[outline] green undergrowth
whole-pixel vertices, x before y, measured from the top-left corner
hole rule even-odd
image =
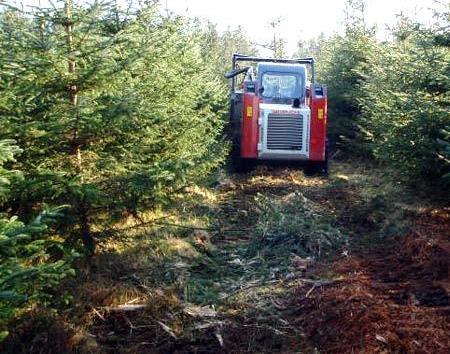
[[[232,224],[226,225],[231,231],[216,229],[217,220],[212,219],[218,212],[210,209],[210,231],[195,230],[181,238],[165,237],[161,238],[150,237],[153,249],[159,249],[160,255],[165,255],[155,264],[151,277],[154,283],[174,287],[185,302],[207,305],[225,305],[240,289],[264,287],[265,283],[284,279],[297,271],[296,264],[298,257],[315,260],[331,257],[342,252],[346,245],[347,237],[336,225],[335,217],[328,211],[317,203],[310,200],[299,191],[280,195],[257,193],[249,197],[250,201],[245,218],[256,221],[250,229],[243,227],[241,219],[238,226],[243,230],[234,229]],[[228,242],[221,241],[225,236]]]
[[[387,238],[405,234],[411,226],[411,222],[418,215],[429,209],[440,205],[439,196],[418,191],[402,183],[397,170],[383,166],[378,166],[366,161],[362,162],[357,161],[351,162],[344,162],[335,163],[334,172],[328,184],[323,189],[322,193],[327,193],[334,200],[333,205],[334,212],[338,219],[338,223],[347,229],[353,243],[366,242],[372,243],[381,242]]]
[[[335,226],[336,220],[329,212],[318,203],[306,198],[299,190],[278,198],[260,194],[255,197],[259,211],[259,218],[256,229],[254,241],[248,251],[249,254],[258,254],[267,259],[273,259],[275,264],[282,264],[286,255],[290,253],[298,256],[318,259],[332,256],[346,245],[346,236]]]

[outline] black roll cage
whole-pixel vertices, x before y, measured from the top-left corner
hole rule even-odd
[[[246,73],[250,67],[246,67],[242,69],[238,67],[238,62],[242,61],[247,62],[252,62],[256,63],[259,62],[282,63],[301,64],[305,64],[310,66],[311,78],[311,82],[315,84],[314,60],[312,57],[306,58],[293,59],[271,58],[250,56],[237,53],[232,54],[232,70],[224,76],[231,79],[232,79],[231,91],[234,92],[236,83],[236,76],[242,73]]]

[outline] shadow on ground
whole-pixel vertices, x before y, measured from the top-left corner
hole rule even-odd
[[[444,352],[448,347],[449,319],[448,278],[448,216],[439,206],[433,215],[433,202],[423,200],[400,188],[396,182],[374,167],[342,162],[333,164],[329,178],[305,177],[299,170],[283,166],[261,166],[247,175],[224,176],[213,189],[185,193],[197,195],[171,212],[185,215],[180,228],[168,215],[168,223],[131,229],[120,238],[104,243],[103,249],[90,264],[80,264],[77,278],[65,284],[57,293],[70,292],[74,297],[70,307],[61,306],[60,315],[36,314],[19,326],[4,346],[7,352],[148,353],[262,353],[325,352]]]

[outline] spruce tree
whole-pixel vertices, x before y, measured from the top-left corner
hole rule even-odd
[[[369,69],[368,64],[369,59],[376,48],[375,33],[374,29],[367,27],[364,17],[365,2],[361,0],[348,0],[345,14],[346,18],[344,35],[335,35],[322,44],[322,50],[317,69],[318,80],[327,85],[328,89],[329,128],[328,133],[331,143],[347,153],[356,154],[366,154],[367,152],[363,144],[360,129],[361,109],[359,99],[365,94],[361,87],[364,82],[366,74]]]
[[[378,55],[371,58],[371,69],[363,87],[366,94],[360,101],[363,108],[363,127],[367,134],[368,145],[377,159],[395,167],[411,182],[422,181],[441,184],[446,182],[446,178],[440,179],[450,172],[450,166],[447,153],[448,132],[450,128],[449,108],[450,104],[450,85],[449,72],[450,52],[446,43],[438,40],[448,34],[448,27],[438,23],[430,27],[426,27],[406,18],[401,18],[393,33],[396,40],[379,46]]]
[[[93,255],[94,237],[114,218],[129,214],[138,215],[139,211],[170,202],[173,192],[203,178],[224,159],[224,150],[220,138],[224,114],[224,87],[217,82],[210,69],[210,65],[201,55],[201,41],[189,27],[190,23],[176,16],[161,17],[154,6],[142,8],[132,14],[122,14],[117,7],[97,2],[81,6],[66,0],[63,5],[48,9],[38,9],[27,15],[11,10],[3,12],[0,25],[1,42],[0,83],[2,90],[9,92],[0,105],[1,138],[14,138],[24,150],[17,163],[26,176],[24,182],[15,185],[15,197],[10,206],[22,214],[32,215],[34,208],[41,204],[68,205],[61,231],[70,235],[68,239],[82,239],[86,254]]]
[[[70,266],[71,260],[76,255],[63,247],[62,240],[56,237],[51,237],[52,232],[49,225],[58,217],[59,208],[46,208],[27,224],[23,223],[17,216],[10,215],[5,211],[10,195],[11,180],[20,177],[20,172],[4,168],[5,164],[13,162],[20,150],[12,140],[0,140],[0,342],[9,334],[6,329],[8,321],[19,309],[31,303],[48,302],[53,287],[57,285],[60,281],[73,272]]]

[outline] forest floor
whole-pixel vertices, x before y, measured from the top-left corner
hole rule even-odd
[[[169,213],[154,212],[120,225],[110,239],[105,237],[92,263],[79,265],[78,275],[57,292],[72,294],[67,305],[62,304],[58,316],[33,313],[31,318],[16,327],[5,348],[13,352],[148,353],[344,353],[351,352],[450,353],[449,263],[450,259],[450,209],[403,187],[386,171],[363,163],[333,162],[329,178],[305,177],[301,171],[287,167],[259,167],[247,175],[218,176],[218,182],[208,188],[192,187],[180,194],[177,207]]]

